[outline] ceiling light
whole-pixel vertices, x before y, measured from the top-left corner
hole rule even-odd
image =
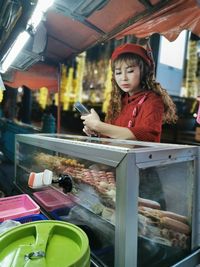
[[[21,32],[13,44],[8,50],[1,61],[0,67],[0,71],[1,73],[5,73],[9,67],[13,62],[16,58],[27,42],[31,34],[34,33],[37,27],[42,19],[44,14],[51,5],[53,4],[54,0],[38,0],[37,4],[31,17],[28,23],[25,31]]]
[[[22,93],[23,92],[23,88],[21,87],[22,86],[18,87],[18,93]]]
[[[28,20],[27,28],[30,28],[35,31],[37,27],[41,21],[45,12],[46,12],[49,7],[53,4],[54,0],[38,0],[36,7],[29,21]]]
[[[3,73],[6,72],[9,67],[16,58],[19,53],[24,46],[28,40],[30,36],[30,34],[26,31],[24,31],[20,33],[15,41],[11,47],[8,51],[4,56],[1,62],[1,67],[0,71]]]

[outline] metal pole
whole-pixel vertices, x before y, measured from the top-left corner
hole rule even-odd
[[[58,67],[58,76],[57,74],[58,78],[58,100],[57,115],[57,133],[60,133],[61,123],[61,108],[60,97],[61,87],[60,89],[61,85],[61,64],[59,64]]]

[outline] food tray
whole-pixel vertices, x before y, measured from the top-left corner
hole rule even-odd
[[[10,219],[14,219],[22,217],[33,214],[37,214],[40,213],[40,207],[26,194],[20,194],[22,195],[18,195],[9,197],[1,198],[0,201],[0,222]]]
[[[74,206],[74,203],[73,198],[70,194],[66,195],[65,194],[54,189],[50,189],[46,190],[33,193],[34,196],[38,203],[44,207],[47,211],[52,211],[52,210],[64,207],[70,207]]]
[[[30,222],[44,220],[48,220],[48,218],[42,214],[35,214],[31,215],[19,218],[16,218],[15,221],[18,221],[23,224],[25,223],[29,223]]]

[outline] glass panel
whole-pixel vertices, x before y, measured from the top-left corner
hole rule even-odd
[[[192,199],[194,176],[194,161],[189,161],[163,166],[153,167],[139,170],[140,179],[139,192],[138,223],[139,223],[138,230],[139,262],[139,266],[169,266],[189,253],[190,249],[191,235]],[[145,254],[149,256],[145,257],[140,256]]]
[[[115,224],[115,204],[116,192],[115,169],[109,166],[102,164],[97,164],[94,162],[65,154],[57,153],[53,151],[36,147],[28,144],[20,143],[18,150],[16,182],[22,187],[30,192],[34,198],[40,205],[49,214],[51,218],[70,222],[75,224],[82,228],[88,235],[92,252],[104,263],[112,266],[111,262],[114,263],[114,246]],[[49,186],[33,187],[28,183],[31,172],[37,173],[44,172],[45,168],[53,172],[53,183]]]
[[[99,144],[113,146],[120,148],[125,148],[129,149],[142,148],[146,146],[142,145],[138,145],[136,141],[135,142],[133,141],[121,140],[105,138],[90,137],[84,136],[79,136],[60,134],[44,134],[41,136],[45,136],[50,138],[66,140],[71,141],[70,143],[74,141],[87,142],[95,144]]]

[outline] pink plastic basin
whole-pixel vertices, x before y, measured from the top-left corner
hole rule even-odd
[[[47,190],[41,191],[33,193],[34,196],[37,202],[43,206],[46,210],[51,211],[62,207],[66,207],[66,206],[70,207],[74,206],[74,204],[72,196],[68,195],[65,195],[65,194],[53,189],[49,189]]]
[[[33,214],[37,214],[40,213],[40,207],[26,194],[22,194],[20,195],[12,196],[10,197],[0,198],[0,222],[10,219],[20,218],[21,217]]]

